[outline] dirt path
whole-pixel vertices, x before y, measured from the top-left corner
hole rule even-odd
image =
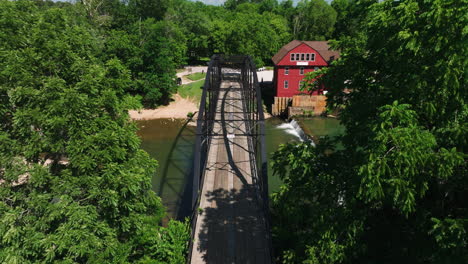
[[[182,84],[187,84],[195,82],[195,81],[190,80],[185,76],[192,74],[192,73],[203,72],[207,73],[207,67],[205,66],[194,66],[192,67],[186,67],[184,71],[177,73],[177,77],[181,78],[182,80]],[[197,79],[196,81],[198,81]]]

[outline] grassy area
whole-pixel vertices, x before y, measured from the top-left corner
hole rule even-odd
[[[206,73],[196,72],[197,73],[193,73],[186,76],[189,80],[194,81],[201,80],[199,79],[204,79],[206,77]]]
[[[200,101],[203,89],[202,89],[204,82],[204,80],[200,80],[186,85],[181,85],[178,90],[179,94],[184,98],[188,98],[193,99]]]
[[[265,70],[272,70],[275,68],[272,66],[267,66],[266,65]]]

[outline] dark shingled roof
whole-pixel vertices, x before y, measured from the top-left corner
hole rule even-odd
[[[328,62],[332,61],[331,60],[339,58],[340,55],[338,51],[330,50],[330,46],[329,46],[327,41],[304,41],[294,40],[282,47],[278,53],[273,56],[272,60],[274,64],[278,64],[290,51],[302,44],[305,44],[314,49]]]

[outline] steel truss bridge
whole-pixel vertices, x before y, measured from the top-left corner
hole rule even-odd
[[[273,263],[268,204],[268,187],[264,119],[261,91],[258,83],[255,64],[249,56],[228,56],[214,55],[209,64],[197,120],[192,203],[193,207],[192,224],[192,240],[188,259],[188,263],[234,263]]]

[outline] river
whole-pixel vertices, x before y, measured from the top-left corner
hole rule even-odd
[[[190,213],[190,204],[182,201],[190,201],[190,185],[185,184],[191,176],[195,138],[195,127],[187,125],[185,120],[175,119],[157,119],[155,120],[136,121],[139,128],[138,134],[142,140],[142,148],[150,154],[150,156],[158,160],[159,166],[153,177],[153,190],[161,197],[170,217],[182,218]],[[267,154],[269,158],[279,145],[289,142],[296,142],[300,141],[298,135],[290,125],[279,119],[275,118],[270,118],[265,121]],[[300,121],[307,123],[307,132],[319,136],[327,134],[327,131],[335,132],[340,123],[333,119],[321,119],[314,118]],[[273,192],[278,190],[281,183],[280,179],[272,173],[271,166],[269,166],[269,191]]]

